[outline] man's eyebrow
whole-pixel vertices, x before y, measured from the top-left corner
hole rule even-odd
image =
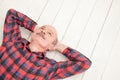
[[[46,28],[46,26],[42,26],[41,28]]]

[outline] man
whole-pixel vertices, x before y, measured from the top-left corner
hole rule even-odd
[[[37,23],[25,15],[13,9],[10,9],[7,13],[5,20],[3,37],[3,41],[2,44],[0,48],[0,80],[54,80],[61,79],[83,72],[89,68],[91,64],[91,62],[89,59],[79,52],[59,42],[57,38],[57,33],[54,27],[53,27],[49,25],[45,25],[39,28],[35,28],[37,27]],[[45,55],[46,51],[53,51],[51,50],[55,50],[60,52],[68,58],[70,60],[66,61],[56,62],[55,60],[47,58]],[[30,42],[25,39],[21,37],[19,26],[26,28],[33,32],[31,36],[31,40]]]

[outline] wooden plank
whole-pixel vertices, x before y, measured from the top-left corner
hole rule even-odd
[[[42,14],[39,18],[38,25],[39,23],[39,27],[44,25],[48,25],[46,24],[51,25],[52,25],[54,21],[54,20],[56,17],[56,16],[58,13],[63,3],[63,0],[49,0],[49,1],[44,10]]]
[[[111,52],[110,58],[108,63],[106,67],[102,77],[101,76],[101,80],[120,80],[120,76],[119,75],[120,71],[119,67],[120,69],[120,62],[119,64],[120,58],[120,32],[119,30],[119,35],[116,41],[115,42],[115,43]],[[120,27],[120,26],[119,25],[119,27]]]
[[[89,21],[88,22],[85,26],[86,26],[86,28],[81,37],[79,41],[79,43],[77,49],[81,51],[83,53],[89,57],[90,57],[96,43],[96,41],[99,36],[98,36],[101,31],[103,27],[103,25],[105,21],[108,14],[111,3],[112,0],[97,0],[97,2],[94,9]]]
[[[116,21],[116,26],[119,26],[119,31],[118,36],[115,42],[114,43],[112,48],[108,57],[108,61],[107,61],[103,72],[101,78],[101,80],[114,80],[112,79],[116,80],[119,80],[120,78],[119,76],[120,70],[119,71],[120,63],[117,61],[120,61],[120,57],[119,59],[120,55],[119,52],[120,54],[120,23],[119,25],[120,21],[120,10],[119,12],[120,8],[120,1],[118,0],[114,0],[114,2],[111,15],[112,16],[115,18],[113,19],[115,23]]]
[[[93,63],[93,64],[89,70],[90,71],[87,71],[82,80],[86,80],[90,79],[94,80],[98,79],[96,80],[102,80],[101,77],[103,74],[107,61],[108,61],[111,50],[114,43],[118,34],[120,19],[120,15],[119,15],[120,13],[118,5],[114,3],[112,7],[112,3],[111,6],[111,8],[107,18],[106,19],[105,24],[102,25],[104,26],[102,32],[99,34],[101,34],[100,37],[99,37],[95,47],[92,53],[93,54],[91,58],[91,59]]]
[[[64,36],[62,40],[62,42],[72,47],[72,48],[76,48],[78,44],[79,40],[83,33],[86,27],[86,25],[88,22],[90,18],[93,11],[94,7],[96,3],[96,0],[89,0],[91,1],[87,0],[84,0],[80,2],[78,9],[74,17],[71,22],[72,23],[69,23],[68,27],[69,25],[69,27]]]
[[[56,17],[55,22],[54,21],[53,26],[55,26],[55,28],[56,28],[58,32],[59,40],[63,39],[62,38],[62,36],[63,36],[68,24],[69,24],[69,22],[74,14],[74,12],[78,5],[79,1],[80,0],[73,0],[75,1],[71,0],[64,0],[63,6],[62,7],[60,11]]]
[[[31,3],[29,9],[30,13],[31,13],[33,14],[29,14],[33,20],[35,20],[38,24],[39,20],[38,22],[40,16],[42,15],[44,10],[48,4],[49,2],[49,0],[38,0],[34,1],[32,0],[32,5]]]

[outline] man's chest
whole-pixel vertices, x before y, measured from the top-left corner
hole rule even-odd
[[[9,65],[14,64],[18,66],[22,66],[26,67],[31,66],[36,67],[45,66],[47,62],[42,58],[41,54],[40,56],[35,54],[35,53],[30,52],[27,47],[26,45],[25,47],[25,44],[21,42],[18,42],[14,43],[10,42],[8,43],[4,46],[2,47],[2,51],[0,51],[1,55],[2,54],[1,58],[2,62],[4,62],[5,65],[8,64],[6,65],[11,64]]]

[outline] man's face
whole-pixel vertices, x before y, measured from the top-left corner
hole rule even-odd
[[[57,39],[57,33],[55,28],[51,26],[47,25],[43,26],[37,29],[33,32],[31,36],[32,40],[33,40],[39,44],[42,48],[46,48],[50,46],[53,47],[51,46],[55,46],[51,43],[53,43],[53,41]]]

